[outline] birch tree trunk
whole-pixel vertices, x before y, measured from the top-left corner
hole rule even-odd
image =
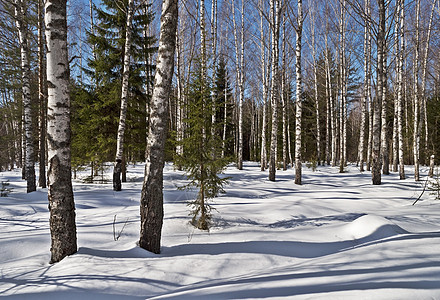
[[[15,0],[15,9],[16,25],[19,35],[19,41],[21,53],[22,90],[23,111],[24,119],[24,130],[25,152],[24,166],[25,170],[25,178],[27,182],[27,193],[32,192],[36,190],[36,184],[35,169],[34,165],[35,157],[33,138],[32,134],[33,130],[32,106],[30,84],[30,78],[31,74],[29,56],[28,31],[28,27],[26,19],[27,4],[25,0]]]
[[[400,8],[399,9],[400,13],[399,22],[399,38],[398,45],[399,43],[398,60],[398,70],[397,74],[398,78],[398,89],[397,102],[398,110],[397,114],[398,120],[397,128],[398,134],[399,172],[399,176],[401,180],[405,180],[404,161],[404,151],[403,128],[402,130],[403,124],[403,84],[404,51],[405,46],[404,41],[405,37],[404,33],[405,27],[404,28],[405,20],[405,10],[404,1],[400,0],[399,3]]]
[[[227,126],[228,107],[228,96],[227,98],[228,91],[228,87],[227,82],[225,82],[224,93],[224,112],[223,119],[224,117],[223,123],[223,127],[222,146],[222,158],[226,157],[225,156],[226,146],[226,140],[227,134],[226,136]]]
[[[286,19],[284,16],[283,20],[282,49],[283,52],[282,57],[282,65],[283,67],[281,77],[281,91],[282,113],[282,127],[283,133],[282,131],[283,149],[283,170],[286,171],[287,169],[287,123],[287,110],[286,89],[285,91],[286,85],[286,29]]]
[[[381,140],[380,142],[381,134],[381,106],[383,94],[383,89],[384,53],[385,31],[385,0],[378,0],[379,24],[378,22],[377,43],[377,94],[376,101],[374,101],[373,116],[373,120],[372,137],[373,141],[372,148],[372,181],[373,185],[381,185]]]
[[[326,83],[326,95],[328,98],[328,107],[329,123],[331,135],[330,143],[331,153],[331,165],[333,168],[336,164],[336,130],[334,106],[334,102],[333,98],[331,78],[330,63],[329,55],[330,51],[328,45],[327,34],[325,37],[326,53],[325,51]],[[328,22],[325,28],[327,28],[326,32],[328,32]]]
[[[171,90],[171,85],[173,73],[177,23],[178,15],[178,0],[163,0],[162,7],[161,24],[158,54],[156,69],[155,79],[151,103],[149,135],[147,142],[145,174],[141,196],[140,206],[141,222],[140,239],[139,243],[140,247],[154,253],[160,253],[161,232],[163,221],[163,182],[164,150],[167,127],[168,106],[167,105]]]
[[[330,165],[331,160],[333,163],[332,157],[333,151],[333,134],[332,130],[333,126],[332,116],[331,93],[331,88],[330,69],[328,41],[329,29],[328,18],[326,21],[325,48],[324,56],[325,62],[325,73],[326,95],[326,155],[327,165]],[[328,9],[326,5],[326,10]]]
[[[124,151],[124,138],[126,126],[127,110],[128,98],[128,89],[130,70],[130,55],[132,28],[132,24],[134,0],[129,0],[128,4],[128,8],[126,24],[126,37],[125,42],[124,61],[122,83],[121,101],[120,114],[117,137],[117,145],[115,161],[114,165],[113,178],[113,189],[116,191],[121,191],[122,186],[121,181],[121,176],[122,166]]]
[[[343,0],[341,4],[340,21],[339,27],[340,33],[340,37],[339,68],[340,72],[339,77],[339,101],[340,115],[339,113],[340,121],[340,138],[339,142],[340,150],[340,173],[344,172],[346,156],[346,68],[345,45],[346,34],[345,29],[345,0]]]
[[[40,114],[39,117],[40,130],[39,141],[39,186],[42,188],[46,188],[46,114],[45,112],[47,108],[46,105],[46,96],[44,84],[45,80],[44,55],[44,37],[43,39],[44,31],[44,23],[43,8],[43,4],[42,0],[38,0],[38,75],[39,73],[38,81]]]
[[[369,56],[368,49],[369,51],[368,42],[369,44],[370,26],[370,22],[368,18],[364,18],[365,25],[364,26],[364,87],[364,91],[362,101],[362,112],[360,129],[359,150],[358,148],[359,153],[359,157],[360,171],[363,172],[364,170],[365,134],[366,129],[367,111],[368,87],[369,89],[368,83],[370,79],[369,76],[369,69],[370,69],[368,56]],[[364,10],[366,15],[369,16],[369,11],[370,1],[366,0]]]
[[[69,255],[76,253],[77,247],[74,198],[71,179],[71,146],[69,82],[69,66],[67,48],[67,32],[66,1],[47,0],[45,6],[45,21],[47,48],[48,109],[47,115],[48,123],[47,131],[48,141],[48,159],[49,163],[48,174],[48,195],[50,215],[51,247],[51,263],[57,262]]]
[[[421,120],[420,129],[422,126],[422,120],[424,121],[425,133],[425,156],[428,161],[428,140],[429,132],[427,116],[427,108],[426,85],[426,79],[427,73],[429,48],[432,29],[433,17],[435,9],[435,5],[437,2],[437,0],[432,1],[431,11],[428,24],[427,32],[426,41],[424,49],[424,55],[422,63],[422,82],[421,93],[422,107],[423,111],[421,111]]]
[[[278,83],[279,69],[278,65],[279,45],[279,34],[280,24],[279,22],[280,8],[281,10],[279,0],[271,0],[270,5],[271,12],[272,46],[272,55],[271,53],[272,60],[271,64],[272,69],[271,90],[272,119],[271,121],[272,125],[271,138],[270,148],[269,167],[269,181],[275,181],[276,172],[277,152],[277,143],[278,121]]]
[[[382,78],[383,76],[382,83],[382,103],[381,108],[382,106],[381,119],[381,144],[382,166],[382,171],[384,175],[389,175],[389,166],[390,162],[389,155],[389,142],[388,137],[387,114],[388,111],[387,106],[387,101],[386,97],[387,93],[387,50],[388,50],[386,38],[384,38],[383,47],[383,67]],[[385,26],[385,32],[387,30]]]
[[[302,36],[303,21],[302,0],[298,0],[298,10],[296,34],[296,48],[295,52],[296,60],[295,66],[296,72],[296,112],[295,145],[295,184],[300,185],[302,180],[301,144],[302,122],[302,81],[301,58]]]
[[[211,7],[211,28],[212,50],[212,55],[213,59],[212,66],[213,74],[216,74],[217,64],[217,0],[212,0]],[[216,121],[216,113],[217,109],[216,98],[212,92],[211,97],[212,102],[211,131],[211,136],[214,136],[216,133],[215,127]],[[214,152],[213,150],[213,155],[215,155]]]
[[[244,43],[244,0],[242,0],[241,24],[242,28],[241,35],[241,49],[238,41],[238,35],[236,23],[235,12],[235,2],[236,1],[232,0],[232,12],[234,31],[234,37],[236,60],[236,69],[238,84],[239,91],[238,112],[238,132],[237,163],[237,167],[240,171],[243,167],[243,107],[244,95],[244,73],[243,75],[244,67],[244,61],[243,63],[244,55],[243,51]]]
[[[392,156],[392,171],[397,173],[398,167],[398,158],[399,160],[398,151],[398,103],[399,81],[398,75],[399,71],[399,56],[400,46],[399,42],[400,20],[400,0],[396,1],[396,13],[395,18],[396,20],[394,26],[394,45],[395,67],[395,81],[393,85],[394,87],[394,107],[393,122],[392,151],[393,149]]]
[[[371,171],[371,166],[373,138],[373,124],[374,106],[374,102],[371,95],[371,77],[370,75],[367,92],[368,96],[367,95],[368,112],[369,110],[368,119],[369,124],[368,139],[367,155],[366,160],[366,169],[367,171]],[[371,70],[371,63],[370,65],[370,72]]]
[[[182,108],[184,94],[183,87],[183,79],[182,68],[181,64],[182,64],[181,58],[182,52],[182,47],[179,36],[181,33],[180,31],[176,36],[176,66],[177,88],[177,96],[176,119],[176,143],[177,141],[176,150],[176,154],[179,156],[183,155],[183,146],[181,142],[183,138],[183,116],[182,112],[183,106]],[[178,170],[181,170],[181,165],[177,166]]]
[[[316,124],[317,133],[316,137],[317,164],[321,166],[321,141],[320,118],[319,98],[318,87],[318,64],[316,56],[315,30],[316,14],[315,6],[313,6],[313,10],[311,14],[312,19],[310,23],[311,29],[312,51],[313,66],[314,80],[314,98],[315,102]]]
[[[262,121],[261,144],[261,171],[265,170],[267,166],[267,159],[266,142],[267,120],[267,111],[268,111],[267,107],[268,87],[266,63],[265,52],[265,42],[263,22],[263,18],[264,2],[261,0],[259,0],[260,27],[260,39],[261,61],[262,80],[263,94],[263,112]]]
[[[419,89],[418,87],[419,83],[418,75],[419,77],[419,65],[418,67],[419,60],[420,44],[419,39],[420,31],[419,27],[420,17],[420,0],[416,0],[416,14],[415,37],[415,43],[414,66],[414,122],[413,127],[414,129],[413,134],[414,134],[413,138],[414,176],[415,181],[420,181],[419,168],[419,157],[420,137],[419,118],[420,112]]]

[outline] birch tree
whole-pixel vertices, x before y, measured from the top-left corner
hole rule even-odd
[[[271,119],[272,127],[270,147],[269,170],[269,181],[275,181],[276,168],[277,156],[276,158],[277,143],[278,121],[278,113],[277,115],[278,107],[278,86],[279,68],[278,64],[279,46],[279,38],[280,24],[279,19],[281,8],[279,0],[271,0],[270,4],[271,16],[271,24],[272,39],[271,44],[272,52],[271,57],[272,55],[271,69],[272,67],[271,90],[272,120]]]
[[[240,48],[238,40],[238,34],[236,22],[235,11],[235,2],[236,1],[232,0],[232,13],[234,32],[234,38],[236,61],[236,70],[238,82],[239,95],[238,106],[238,152],[237,167],[240,171],[243,166],[243,113],[244,91],[244,0],[242,0],[241,11],[241,39],[240,43],[242,48]]]
[[[321,141],[320,118],[319,96],[318,85],[318,64],[316,54],[315,30],[316,24],[316,8],[314,3],[312,8],[310,25],[311,27],[311,43],[313,64],[314,84],[314,99],[315,103],[316,123],[316,127],[317,131],[316,138],[317,162],[319,166],[321,163]]]
[[[71,153],[70,148],[71,140],[70,131],[69,66],[67,48],[67,32],[66,1],[47,0],[45,6],[45,29],[47,45],[47,69],[48,91],[48,109],[47,114],[48,124],[47,128],[48,144],[48,195],[50,215],[51,247],[51,263],[57,262],[69,255],[76,253],[77,247],[74,198],[71,179]]]
[[[177,141],[176,150],[176,155],[183,155],[183,146],[181,143],[184,135],[183,128],[184,127],[183,120],[183,113],[184,91],[184,86],[182,70],[182,44],[179,37],[182,33],[181,26],[182,18],[179,18],[178,33],[176,36],[176,70],[177,84],[176,123],[176,143]],[[181,166],[176,166],[180,171]]]
[[[346,56],[345,52],[346,42],[346,35],[345,24],[346,20],[345,13],[345,0],[343,0],[341,4],[340,10],[339,29],[340,40],[339,61],[339,86],[338,90],[339,94],[339,115],[340,119],[339,124],[340,134],[339,145],[340,167],[340,172],[343,173],[346,161],[346,125],[347,116],[346,109],[346,78],[347,80],[346,71]]]
[[[415,31],[414,64],[413,68],[414,84],[414,112],[413,135],[413,147],[414,169],[414,177],[415,181],[420,181],[419,168],[420,135],[420,128],[419,124],[420,112],[419,87],[419,68],[420,46],[420,8],[420,0],[416,0],[416,12]]]
[[[129,77],[130,67],[130,55],[131,41],[132,23],[134,0],[129,0],[128,5],[126,28],[125,48],[124,55],[124,60],[122,82],[121,101],[119,122],[117,136],[117,141],[116,156],[114,165],[113,178],[113,189],[116,191],[121,191],[122,186],[121,181],[121,176],[122,166],[124,151],[124,136],[126,127],[128,94]]]
[[[25,178],[27,182],[27,193],[32,192],[36,190],[36,182],[34,162],[35,158],[34,144],[32,134],[33,130],[31,93],[30,80],[31,75],[29,54],[29,43],[28,38],[29,32],[26,13],[27,13],[27,0],[15,0],[15,10],[16,26],[18,31],[21,56],[22,91],[24,129],[25,155],[23,168],[25,169]]]
[[[382,78],[382,82],[381,91],[378,86],[377,93],[382,93],[381,100],[381,147],[382,167],[382,171],[384,175],[389,175],[389,166],[390,162],[389,155],[389,141],[388,136],[387,115],[388,111],[387,104],[387,68],[387,52],[388,48],[387,37],[387,25],[385,21],[383,45],[382,67],[383,69],[381,73]]]
[[[363,172],[364,170],[364,154],[366,122],[367,116],[367,103],[369,95],[370,69],[370,57],[371,53],[370,38],[370,22],[369,18],[364,18],[364,89],[362,101],[362,113],[360,130],[359,149],[359,155],[360,171]],[[370,16],[369,15],[370,0],[365,0],[365,5],[364,10],[366,16]]]
[[[211,43],[212,49],[212,66],[213,74],[217,73],[216,72],[217,64],[217,0],[212,0],[211,7],[211,33],[212,45]],[[217,110],[216,98],[212,92],[211,96],[212,104],[211,128],[211,136],[215,135],[216,114]]]
[[[163,183],[164,149],[166,136],[168,109],[168,99],[170,95],[172,78],[173,74],[177,24],[178,14],[178,0],[163,0],[162,5],[159,46],[156,71],[151,105],[149,134],[147,143],[145,173],[141,197],[140,209],[141,219],[140,239],[139,243],[140,247],[154,253],[160,253],[161,232],[163,221]]]
[[[295,184],[301,185],[302,174],[301,151],[301,137],[302,129],[301,131],[302,115],[302,82],[301,59],[302,35],[303,21],[302,0],[298,0],[297,28],[295,28],[296,32],[296,62],[295,66],[296,72],[296,117],[295,140]]]
[[[266,63],[265,48],[265,38],[263,22],[264,0],[259,0],[260,31],[260,45],[261,55],[260,59],[261,64],[262,84],[263,109],[262,116],[262,121],[261,144],[261,171],[265,170],[267,166],[266,136],[267,126],[267,113],[268,109],[267,108],[268,86],[267,73],[269,73],[267,69]]]
[[[381,135],[381,106],[383,94],[382,92],[383,88],[383,80],[384,62],[385,28],[385,0],[378,0],[378,7],[379,19],[377,35],[377,90],[376,101],[374,101],[373,114],[372,141],[373,139],[372,148],[372,181],[373,185],[381,185],[381,145],[380,141]]]
[[[430,43],[434,13],[437,0],[432,0],[430,15],[428,23],[428,26],[426,30],[426,38],[424,50],[423,54],[424,54],[422,62],[422,78],[421,95],[422,107],[423,111],[421,112],[422,118],[424,122],[425,134],[425,155],[428,160],[428,143],[429,131],[427,113],[427,104],[426,89],[428,66],[428,56],[430,47]],[[420,128],[422,125],[420,123]]]
[[[397,124],[398,146],[399,168],[399,176],[401,180],[405,180],[404,161],[404,145],[402,124],[403,122],[403,77],[404,55],[405,23],[405,8],[403,0],[399,0],[399,15],[398,19],[399,25],[399,30],[397,31],[399,35],[396,44],[398,45],[397,58],[398,63],[397,74],[398,87],[397,100]]]
[[[40,133],[39,140],[39,186],[42,188],[46,188],[46,112],[46,95],[44,83],[45,83],[45,74],[46,74],[44,66],[44,37],[43,39],[44,31],[43,0],[38,0],[38,44],[38,84],[39,106],[40,111],[39,120]]]
[[[287,122],[288,106],[286,86],[286,67],[287,69],[286,60],[286,19],[287,18],[283,17],[283,23],[282,30],[283,28],[282,39],[282,62],[281,85],[281,91],[282,113],[282,136],[283,146],[282,150],[283,158],[283,171],[287,170],[287,158],[288,160],[287,153],[288,148],[287,141],[288,141],[287,136]]]

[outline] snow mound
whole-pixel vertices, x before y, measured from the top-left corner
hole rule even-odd
[[[369,215],[365,215],[356,219],[350,223],[344,226],[341,234],[344,238],[357,240],[362,239],[364,242],[378,240],[394,236],[401,234],[409,233],[397,225],[393,223],[387,219],[379,216]]]

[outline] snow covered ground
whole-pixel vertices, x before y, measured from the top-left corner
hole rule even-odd
[[[16,299],[228,299],[267,298],[324,299],[440,299],[440,202],[426,192],[416,206],[411,205],[423,190],[423,182],[414,183],[411,167],[406,168],[408,179],[400,181],[397,174],[382,177],[382,186],[372,186],[369,172],[361,174],[355,166],[349,166],[346,173],[340,175],[337,168],[321,167],[315,172],[303,167],[303,186],[294,185],[294,170],[277,171],[277,182],[268,182],[266,172],[261,172],[256,164],[246,163],[243,172],[231,167],[226,172],[231,179],[225,193],[214,200],[214,224],[210,232],[201,232],[190,226],[186,201],[195,197],[195,192],[177,190],[185,181],[184,175],[167,164],[165,172],[165,215],[161,255],[154,255],[136,246],[139,233],[139,203],[143,172],[143,165],[130,166],[127,183],[123,184],[123,192],[113,192],[110,184],[85,184],[78,180],[74,181],[74,187],[77,217],[78,253],[56,264],[49,265],[50,234],[48,225],[47,190],[42,189],[30,194],[25,194],[25,182],[20,180],[21,170],[0,173],[0,181],[9,180],[12,193],[7,197],[0,197],[0,295]],[[113,226],[121,237],[115,242]],[[428,170],[422,169],[422,175],[426,176]]]

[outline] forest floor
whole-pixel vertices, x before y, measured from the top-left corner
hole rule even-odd
[[[246,162],[242,172],[231,166],[225,173],[232,178],[224,193],[211,202],[213,208],[213,225],[209,232],[196,230],[189,223],[189,208],[186,203],[197,195],[195,191],[176,189],[186,183],[185,175],[166,164],[164,175],[165,215],[162,236],[162,254],[156,255],[137,247],[140,227],[139,203],[143,177],[143,165],[128,166],[128,182],[123,184],[123,192],[113,192],[111,183],[85,183],[80,179],[87,176],[89,171],[80,172],[74,183],[78,245],[78,252],[50,266],[50,241],[47,189],[41,189],[29,194],[25,194],[25,182],[21,180],[21,169],[0,173],[0,182],[9,182],[8,188],[12,190],[7,197],[0,197],[0,295],[16,299],[244,299],[252,298],[333,299],[440,299],[440,201],[426,191],[416,205],[412,205],[422,192],[425,184],[427,169],[421,168],[422,181],[414,182],[412,167],[406,166],[407,180],[400,180],[397,173],[382,177],[382,186],[372,186],[370,172],[360,173],[356,166],[348,166],[345,173],[340,174],[338,168],[320,167],[315,171],[304,166],[302,186],[294,185],[294,170],[278,170],[276,182],[267,181],[267,172],[261,172],[257,164]],[[110,167],[105,175],[110,177]]]

